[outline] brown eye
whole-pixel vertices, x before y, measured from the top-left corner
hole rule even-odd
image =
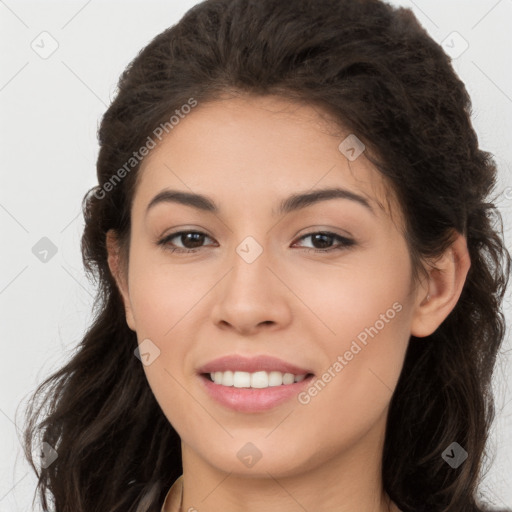
[[[182,232],[171,233],[157,243],[172,252],[176,252],[189,253],[196,252],[204,246],[205,239],[210,237],[204,233],[196,231],[180,231]],[[307,251],[312,251],[325,253],[336,250],[345,249],[351,246],[355,245],[355,241],[330,232],[315,232],[302,236],[299,240],[311,238],[314,247],[303,247]]]
[[[303,240],[307,238],[311,238],[313,246],[312,248],[305,247],[306,251],[327,252],[335,250],[344,249],[349,247],[355,245],[355,241],[330,232],[315,232],[303,236],[298,240]],[[333,247],[332,244],[335,240],[339,243]]]
[[[181,243],[187,248],[196,248],[200,246],[204,241],[206,235],[201,233],[193,232],[183,233],[179,235]]]
[[[170,234],[158,242],[158,245],[161,245],[173,252],[196,252],[196,250],[201,248],[205,238],[210,238],[205,233],[194,231],[182,231],[180,232]],[[171,241],[176,239],[183,246],[181,247],[176,244]]]

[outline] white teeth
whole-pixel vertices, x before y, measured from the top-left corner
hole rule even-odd
[[[247,372],[241,372],[235,371],[237,372],[234,372],[233,382],[233,386],[237,388],[250,387],[251,385],[251,374]]]
[[[269,385],[269,377],[267,372],[263,371],[259,371],[259,372],[252,373],[250,377],[250,387],[255,388],[267,388]]]
[[[286,385],[293,384],[294,382],[294,375],[290,373],[285,373],[283,376],[283,384]]]
[[[299,375],[295,375],[291,373],[284,373],[277,371],[265,372],[267,371],[260,371],[252,373],[240,371],[226,371],[224,372],[219,371],[210,373],[210,377],[214,383],[228,387],[233,386],[237,388],[256,388],[260,389],[270,387],[293,384],[295,382],[300,382],[307,378],[305,374]]]
[[[234,384],[234,373],[231,371],[227,371],[223,372],[217,372],[221,374],[220,380],[221,381],[217,383],[220,383],[226,386],[233,386]]]
[[[283,384],[283,374],[280,372],[276,371],[273,371],[269,372],[269,386],[279,386]]]

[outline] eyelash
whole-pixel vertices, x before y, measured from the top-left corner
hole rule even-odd
[[[346,249],[357,244],[354,240],[341,236],[331,232],[324,231],[312,232],[304,235],[297,240],[301,240],[316,235],[322,235],[334,238],[340,243],[337,247],[333,247],[326,249],[303,248],[306,252],[327,253],[334,251]],[[166,236],[157,242],[157,245],[162,246],[173,254],[174,252],[181,253],[194,253],[203,248],[203,247],[192,249],[185,249],[177,247],[169,247],[170,240],[184,234],[193,234],[204,235],[209,238],[205,233],[197,231],[180,231],[178,232],[172,233]]]

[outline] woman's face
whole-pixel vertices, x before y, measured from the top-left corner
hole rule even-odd
[[[128,324],[137,333],[147,378],[159,405],[182,439],[184,458],[229,473],[290,476],[356,453],[376,454],[382,446],[387,411],[403,362],[422,290],[413,291],[409,253],[401,231],[402,218],[379,176],[352,135],[333,135],[334,128],[311,107],[294,105],[276,96],[235,98],[199,105],[145,158],[133,204],[127,287],[123,288]],[[173,192],[202,196],[209,200],[173,201]],[[300,200],[294,198],[336,188],[339,193]],[[205,375],[211,371],[217,384]]]

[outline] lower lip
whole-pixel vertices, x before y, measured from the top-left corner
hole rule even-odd
[[[308,386],[314,376],[310,375],[300,382],[287,385],[274,386],[260,389],[254,388],[237,388],[233,386],[224,386],[216,384],[204,375],[199,375],[208,395],[222,405],[232,410],[249,413],[266,411],[275,407],[287,401],[296,396],[304,387]]]

